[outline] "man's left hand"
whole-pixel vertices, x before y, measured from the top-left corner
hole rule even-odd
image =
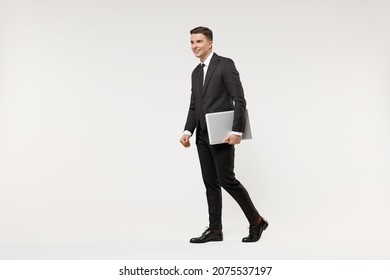
[[[240,144],[241,140],[241,136],[234,134],[232,134],[230,135],[224,139],[224,142],[229,144],[232,145]]]

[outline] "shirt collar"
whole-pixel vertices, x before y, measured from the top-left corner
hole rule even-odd
[[[212,51],[210,54],[203,63],[203,65],[204,63],[206,67],[208,67],[210,63],[212,57],[214,53]]]

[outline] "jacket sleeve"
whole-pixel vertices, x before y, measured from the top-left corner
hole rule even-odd
[[[191,92],[191,96],[189,108],[187,116],[186,124],[185,125],[184,130],[188,130],[189,131],[193,134],[197,124],[196,121],[195,100],[195,96],[193,88],[193,86],[192,85]],[[193,76],[192,79],[193,80]],[[193,81],[191,82],[193,83]]]
[[[245,100],[243,88],[240,80],[239,73],[236,68],[232,59],[228,59],[224,68],[223,75],[224,82],[228,93],[234,102],[234,118],[233,122],[232,131],[245,132],[246,100]]]

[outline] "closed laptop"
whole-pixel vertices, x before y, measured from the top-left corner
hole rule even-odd
[[[205,115],[208,132],[209,140],[210,145],[220,144],[224,143],[223,140],[232,133],[232,128],[234,115],[234,111],[228,111],[213,113],[209,113]],[[245,131],[242,135],[242,139],[252,139],[252,135],[248,116],[248,112],[246,109],[246,118]]]

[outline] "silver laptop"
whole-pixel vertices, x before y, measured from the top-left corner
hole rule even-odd
[[[232,131],[234,112],[232,109],[231,111],[227,111],[214,113],[209,113],[205,115],[210,145],[220,144],[224,143],[223,141],[226,137],[230,135]],[[252,135],[250,125],[248,114],[248,112],[246,109],[246,117],[245,132],[242,136],[242,139],[252,139]]]

